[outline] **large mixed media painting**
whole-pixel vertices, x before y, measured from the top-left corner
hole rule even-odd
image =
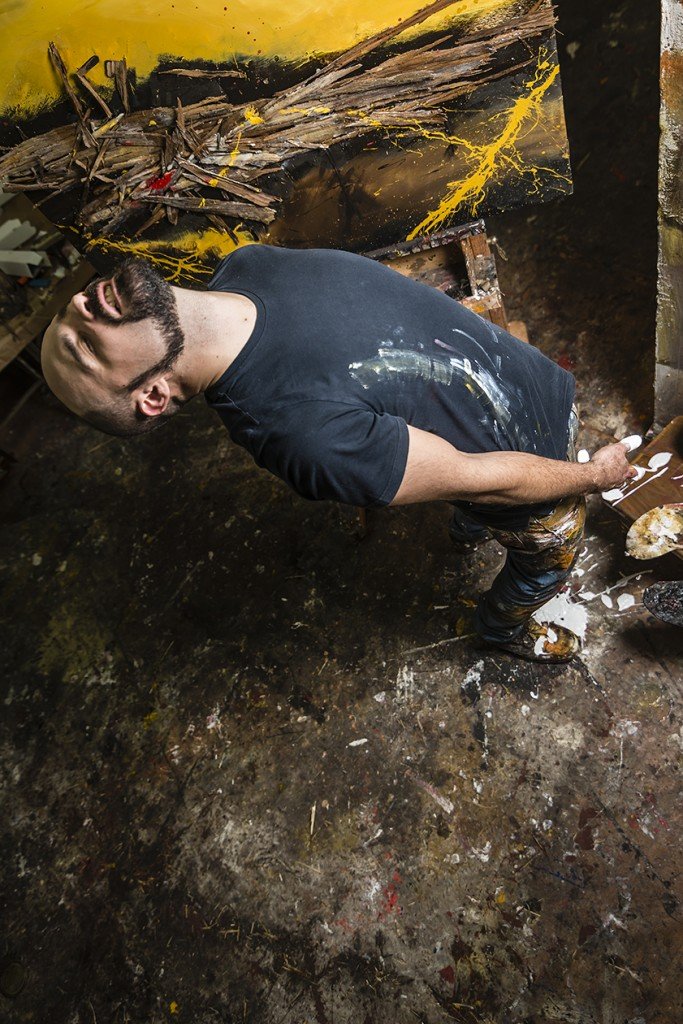
[[[139,253],[156,261],[168,278],[201,279],[236,245],[253,240],[292,246],[329,246],[366,252],[439,235],[482,214],[549,200],[572,190],[551,0],[437,0],[423,7],[409,0],[290,0],[162,2],[142,7],[127,0],[17,0],[0,8],[0,188],[26,192],[57,223],[73,232],[76,243],[101,268],[122,254]]]

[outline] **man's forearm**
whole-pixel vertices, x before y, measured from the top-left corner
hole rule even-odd
[[[594,454],[590,462],[581,464],[554,460],[519,452],[497,452],[469,454],[456,449],[445,440],[428,432],[409,426],[409,445],[407,462],[402,482],[392,502],[396,505],[435,500],[462,500],[485,504],[516,505],[548,502],[620,486],[635,473],[626,458],[626,448],[621,444],[607,445]]]
[[[520,452],[493,452],[480,454],[464,455],[464,471],[449,483],[451,493],[447,495],[447,499],[506,505],[530,504],[586,494],[595,489],[595,477],[590,463],[580,464],[572,462],[558,461]]]

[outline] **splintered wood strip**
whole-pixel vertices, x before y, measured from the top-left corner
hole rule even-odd
[[[160,75],[175,75],[193,78],[232,78],[236,77],[243,78],[247,77],[246,73],[238,71],[228,70],[207,70],[180,68],[175,68],[157,72]]]
[[[165,215],[165,210],[161,202],[153,211],[150,217],[133,233],[133,237],[138,237],[144,234],[145,231],[152,227],[160,221],[164,219]]]
[[[66,67],[60,54],[55,44],[51,41],[48,45],[48,54],[51,62],[78,116],[81,121],[85,119],[87,112],[80,100],[71,86]]]
[[[222,203],[219,212],[260,222],[272,220],[278,198],[255,191],[255,182],[264,174],[281,174],[288,158],[327,149],[334,143],[353,142],[378,131],[401,138],[443,126],[446,116],[443,103],[486,82],[529,66],[538,58],[532,45],[527,60],[512,62],[500,54],[520,40],[530,39],[553,25],[553,13],[547,0],[541,0],[511,28],[489,27],[456,41],[452,47],[438,48],[452,37],[442,36],[416,50],[394,54],[368,70],[358,60],[392,36],[459,0],[437,0],[406,21],[355,47],[305,81],[264,100],[234,105],[219,97],[209,97],[184,107],[179,98],[176,107],[152,109],[119,115],[91,128],[83,120],[60,135],[53,132],[21,144],[0,160],[0,181],[7,189],[52,189],[54,194],[88,181],[97,192],[82,208],[78,222],[87,227],[102,224],[108,233],[123,220],[123,206],[154,201],[174,221],[180,208],[208,212],[197,197],[181,193],[202,186],[235,195],[245,202],[208,200],[204,203]],[[162,195],[149,195],[148,182],[177,167],[183,172]],[[107,62],[104,71],[114,78],[123,100],[128,95],[125,61]],[[84,73],[92,64],[92,58],[78,70]],[[111,142],[102,156],[104,136]],[[68,77],[62,61],[63,81]]]
[[[114,72],[114,82],[126,115],[131,113],[128,82],[128,69],[125,57],[115,63]]]
[[[257,208],[249,204],[202,198],[204,197],[180,197],[164,195],[163,200],[164,205],[180,209],[209,213],[223,213],[230,216],[241,218],[247,218],[269,224],[275,217],[275,211],[269,209]],[[159,201],[158,199],[140,195],[135,201],[146,203]]]
[[[105,139],[98,152],[95,159],[92,164],[88,173],[88,181],[95,177],[100,166],[105,157],[110,144],[110,139]]]
[[[433,2],[402,21],[390,27],[379,32],[346,51],[335,60],[328,64],[324,70],[326,72],[346,67],[349,63],[356,62],[390,39],[448,7],[454,6],[463,2],[463,0],[435,0]]]
[[[111,119],[113,115],[111,110],[105,101],[94,86],[89,81],[86,76],[88,72],[99,63],[99,57],[93,55],[82,65],[76,70],[75,75],[81,84],[90,94],[102,109],[107,118]]]
[[[267,206],[272,203],[276,203],[280,201],[278,197],[261,191],[223,175],[217,176],[182,158],[177,158],[177,164],[187,174],[195,178],[202,184],[217,188],[229,193],[248,199],[257,206]]]

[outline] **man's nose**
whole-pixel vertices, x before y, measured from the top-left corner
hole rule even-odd
[[[71,300],[71,304],[76,313],[80,315],[84,319],[90,321],[94,320],[94,315],[89,306],[85,293],[81,291],[74,295]]]

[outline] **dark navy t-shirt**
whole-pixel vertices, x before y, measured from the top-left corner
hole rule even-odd
[[[209,404],[220,414],[234,441],[249,451],[258,465],[279,476],[304,498],[335,500],[367,508],[390,504],[404,476],[408,449],[407,424],[434,433],[464,452],[523,451],[558,460],[566,459],[569,416],[574,393],[574,378],[539,352],[432,287],[416,282],[369,258],[335,250],[296,250],[256,244],[237,249],[221,262],[207,287],[249,296],[257,307],[257,320],[249,340],[219,380],[204,393]],[[491,506],[476,505],[477,511],[493,511]]]

